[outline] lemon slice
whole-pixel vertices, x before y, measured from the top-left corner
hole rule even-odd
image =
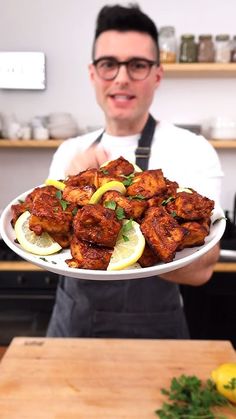
[[[138,223],[134,221],[128,220],[123,220],[123,227],[120,232],[115,246],[112,255],[110,262],[107,268],[108,271],[120,270],[128,268],[132,265],[134,265],[141,256],[144,250],[145,244],[145,239],[141,231]],[[123,230],[128,223],[132,223],[130,229],[127,231]]]
[[[44,256],[56,253],[63,248],[60,245],[52,239],[48,233],[44,232],[39,236],[29,229],[29,222],[30,212],[26,211],[18,218],[15,224],[15,229],[16,237],[18,241],[25,250],[31,253],[38,255]]]
[[[65,189],[65,184],[62,182],[57,180],[51,179],[46,179],[44,183],[45,185],[49,186],[49,185],[53,186],[62,191]]]
[[[176,189],[177,193],[184,192],[193,194],[191,193],[193,193],[192,190],[191,190],[188,188],[180,187]]]
[[[132,163],[133,167],[134,167],[134,171],[137,172],[142,172],[142,170],[139,166],[134,163]],[[100,168],[104,167],[109,163],[111,162],[109,161],[107,161],[101,165]]]
[[[89,204],[95,204],[99,202],[103,194],[108,191],[113,190],[120,192],[123,196],[126,192],[126,189],[122,182],[116,181],[111,181],[106,183],[96,190],[96,192],[92,195],[90,199]]]

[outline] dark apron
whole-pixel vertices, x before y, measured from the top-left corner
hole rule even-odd
[[[56,301],[48,328],[47,337],[77,337],[134,338],[187,339],[189,335],[184,313],[180,300],[179,288],[177,284],[155,277],[128,280],[98,281],[78,279],[66,277],[60,277],[56,297]],[[136,151],[136,164],[143,170],[147,170],[152,140],[156,125],[154,118],[150,114],[147,122],[140,137]],[[96,140],[97,144],[101,139],[102,134]]]

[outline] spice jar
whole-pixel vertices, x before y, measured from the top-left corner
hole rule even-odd
[[[176,62],[176,43],[175,28],[172,26],[164,26],[160,28],[159,35],[160,60],[161,63],[172,63]]]
[[[212,35],[206,34],[208,35],[201,35],[199,36],[198,53],[198,62],[214,62],[214,54],[215,56],[214,48],[214,44],[212,39]]]
[[[179,60],[182,63],[192,63],[197,61],[197,46],[195,42],[195,38],[193,34],[183,34],[181,37],[180,51],[180,55]]]
[[[230,44],[230,39],[229,35],[225,34],[220,34],[215,36],[215,62],[221,63],[225,63],[230,62],[231,51]]]
[[[231,47],[231,62],[236,62],[236,36],[235,34],[232,40]]]

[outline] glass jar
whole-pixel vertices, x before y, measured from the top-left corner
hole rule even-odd
[[[192,63],[197,61],[197,46],[195,42],[195,38],[193,34],[183,34],[181,37],[180,51],[180,55],[179,60],[182,63]]]
[[[176,43],[175,28],[172,26],[164,26],[160,28],[159,35],[160,60],[161,63],[175,63],[176,61],[176,48],[177,50]]]
[[[230,42],[230,38],[229,35],[225,34],[220,34],[215,36],[215,62],[222,63],[226,63],[230,62],[231,54]]]
[[[234,36],[231,43],[231,62],[236,62],[236,35],[234,35]]]
[[[206,34],[208,35],[201,35],[199,36],[198,51],[198,62],[214,62],[214,54],[215,56],[214,48],[214,44],[212,39],[212,35]]]

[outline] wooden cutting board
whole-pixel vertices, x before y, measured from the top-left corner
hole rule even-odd
[[[100,339],[67,339],[15,338],[5,354],[0,364],[0,419],[108,419],[156,419],[155,410],[160,407],[165,398],[160,391],[162,387],[168,387],[173,376],[178,376],[182,374],[195,375],[204,380],[210,377],[210,372],[220,364],[226,362],[236,362],[236,356],[233,348],[229,342],[223,341],[132,340]],[[221,414],[226,413],[228,418],[235,418],[235,415],[220,408]]]

